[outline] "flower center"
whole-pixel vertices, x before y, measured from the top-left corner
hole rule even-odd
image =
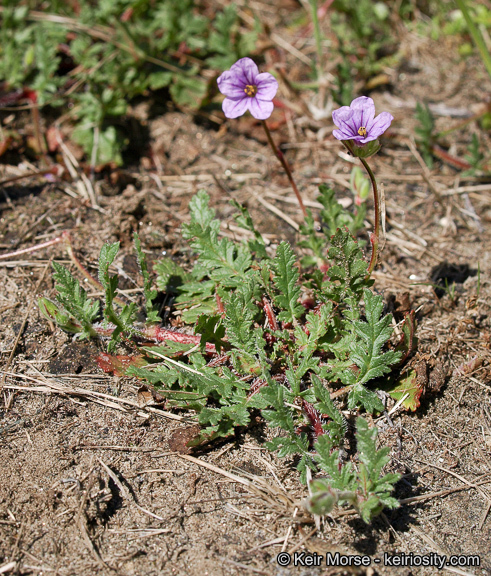
[[[363,137],[367,136],[367,132],[366,128],[362,126],[358,130],[358,134]]]
[[[248,97],[253,97],[256,95],[258,87],[256,86],[258,85],[246,85],[244,89],[244,91]]]

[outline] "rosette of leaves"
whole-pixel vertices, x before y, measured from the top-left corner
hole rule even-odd
[[[268,425],[277,431],[268,446],[282,457],[295,456],[302,481],[307,479],[307,468],[315,472],[326,467],[326,445],[331,452],[342,446],[347,425],[338,405],[331,400],[331,393],[344,386],[348,395],[347,406],[350,410],[363,409],[370,413],[383,411],[384,406],[373,388],[374,382],[388,374],[401,358],[401,352],[387,346],[392,335],[391,316],[384,314],[382,297],[370,289],[372,282],[367,276],[367,263],[359,246],[346,228],[337,228],[324,259],[329,261],[327,272],[301,267],[293,249],[286,241],[271,250],[255,228],[246,207],[238,207],[237,224],[249,232],[245,240],[237,242],[220,235],[220,222],[209,205],[209,196],[201,190],[190,202],[190,222],[183,227],[183,234],[197,258],[192,271],[186,271],[168,258],[156,263],[157,287],[173,297],[173,306],[185,323],[193,325],[199,341],[195,346],[173,342],[140,346],[138,361],[126,368],[126,374],[148,381],[166,400],[168,409],[192,410],[203,432],[190,443],[197,444],[233,434],[237,428],[249,425],[253,414],[260,412]],[[129,339],[141,336],[145,331],[136,324],[135,306],[117,307],[114,296],[118,277],[109,275],[109,267],[116,256],[118,245],[106,245],[101,252],[98,275],[106,293],[103,314],[107,328],[112,327],[111,347],[119,346]],[[153,304],[156,296],[140,245],[138,238],[135,243],[143,277],[147,325],[154,325],[159,315]],[[63,304],[67,309],[71,291],[81,304],[69,310],[77,322],[89,325],[96,308],[86,303],[71,280],[63,285]],[[362,503],[353,497],[350,501],[366,519],[373,516],[380,507]],[[352,476],[347,468],[348,489],[352,490],[362,476]],[[378,460],[371,453],[365,464],[371,475]],[[365,442],[363,424],[359,424],[359,446]],[[312,303],[306,308],[301,302],[306,293]],[[389,490],[390,480],[380,485]],[[371,492],[362,497],[371,502]],[[93,336],[88,328],[85,335]]]

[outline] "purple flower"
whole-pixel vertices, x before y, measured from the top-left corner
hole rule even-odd
[[[354,140],[358,146],[362,146],[367,143],[375,140],[388,129],[394,117],[389,112],[383,112],[375,118],[375,108],[373,100],[369,97],[361,96],[352,101],[350,106],[344,106],[332,112],[332,116],[334,123],[340,128],[333,131],[334,137],[340,140]]]
[[[222,106],[225,117],[232,119],[241,116],[248,110],[257,119],[263,120],[269,118],[274,108],[272,101],[278,89],[278,81],[269,73],[260,73],[257,66],[251,58],[242,58],[233,65],[229,71],[225,71],[217,80],[220,92],[226,96]]]

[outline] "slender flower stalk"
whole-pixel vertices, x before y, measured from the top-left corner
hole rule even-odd
[[[371,181],[374,197],[375,218],[374,223],[374,231],[371,236],[372,252],[367,274],[369,278],[376,265],[377,261],[379,242],[380,232],[381,210],[380,201],[376,179],[371,169],[365,159],[359,158],[368,174]]]
[[[369,278],[375,267],[377,262],[380,233],[381,211],[380,200],[377,183],[373,172],[364,158],[359,158],[365,169],[371,181],[374,199],[374,208],[375,212],[374,225],[374,232],[370,234],[370,241],[372,248],[372,252],[368,269],[367,276]],[[342,141],[348,151],[354,155],[354,145],[349,141]]]
[[[375,176],[366,159],[380,150],[379,136],[387,130],[393,119],[392,115],[387,112],[383,112],[375,118],[375,107],[372,99],[364,96],[354,99],[350,106],[345,106],[332,112],[333,120],[339,128],[332,132],[336,139],[341,140],[343,144],[352,155],[358,157],[363,165],[371,181],[374,198],[375,217],[374,230],[370,237],[372,248],[372,253],[367,274],[369,278],[377,263],[380,233],[381,215],[380,197]]]
[[[278,159],[282,165],[286,173],[290,183],[299,203],[301,209],[305,218],[307,215],[307,213],[304,205],[299,191],[294,179],[290,168],[288,162],[283,154],[279,148],[275,144],[273,140],[269,129],[265,121],[263,119],[262,124],[264,129],[269,143],[275,155]]]
[[[259,73],[259,69],[251,58],[242,58],[233,65],[230,70],[224,72],[217,80],[218,88],[226,97],[221,105],[226,118],[234,119],[249,111],[253,117],[261,121],[269,143],[275,155],[283,166],[304,216],[307,216],[306,210],[295,182],[289,164],[281,151],[275,144],[265,120],[272,114],[274,107],[273,100],[278,89],[278,82],[270,73]]]

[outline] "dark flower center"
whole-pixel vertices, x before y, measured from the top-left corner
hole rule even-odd
[[[246,85],[244,89],[244,91],[248,97],[253,97],[256,95],[258,87],[256,86],[258,85]]]
[[[366,128],[362,126],[358,130],[358,134],[363,137],[367,136],[367,132]]]

